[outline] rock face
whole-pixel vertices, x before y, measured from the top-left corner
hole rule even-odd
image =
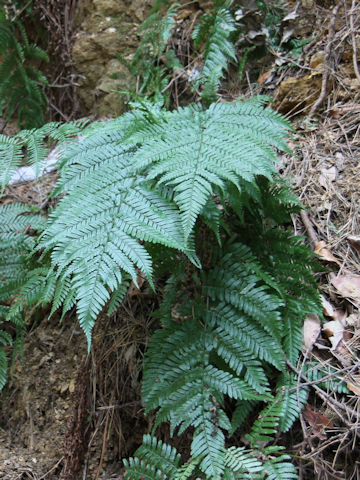
[[[124,59],[130,59],[139,43],[138,30],[140,25],[146,17],[152,3],[152,0],[84,0],[79,3],[76,19],[77,26],[73,41],[73,59],[75,68],[79,74],[79,95],[82,109],[84,113],[92,113],[98,116],[111,115],[118,115],[123,112],[124,106],[119,95],[113,90],[128,91],[130,75],[126,67],[116,58],[116,54],[120,54]]]

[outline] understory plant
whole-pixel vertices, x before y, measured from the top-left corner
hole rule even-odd
[[[144,76],[144,99],[118,119],[89,125],[50,123],[39,129],[21,131],[15,138],[0,137],[0,179],[3,192],[17,167],[25,162],[40,172],[51,144],[58,142],[58,180],[52,193],[54,209],[47,211],[20,204],[0,206],[0,346],[0,389],[5,385],[10,343],[18,350],[26,327],[24,311],[46,305],[50,316],[62,308],[62,316],[74,308],[90,349],[92,330],[99,315],[115,313],[131,285],[140,288],[145,280],[159,298],[159,309],[153,313],[158,322],[146,354],[142,378],[142,402],[153,423],[134,457],[124,461],[127,479],[256,479],[289,480],[297,477],[294,461],[274,437],[289,430],[306,402],[308,392],[287,368],[287,363],[296,364],[301,350],[303,317],[321,311],[314,273],[316,267],[312,253],[291,230],[290,216],[302,207],[277,172],[278,151],[289,152],[287,141],[292,126],[267,106],[268,98],[260,97],[229,103],[213,103],[228,62],[235,55],[229,39],[233,26],[227,9],[231,2],[217,2],[213,12],[202,18],[193,38],[204,45],[204,64],[198,85],[202,85],[202,101],[170,112],[156,102],[162,97],[147,93],[148,81]],[[155,78],[162,78],[160,61],[167,36],[161,29],[173,25],[175,9],[160,28],[160,50],[149,50],[158,65]],[[173,448],[171,438],[183,436],[186,454]],[[169,426],[170,438],[167,443],[158,435],[164,422]]]
[[[143,375],[142,400],[148,413],[156,412],[152,434],[144,437],[144,443],[134,457],[125,462],[127,470],[126,478],[285,479],[297,478],[295,467],[282,447],[273,443],[275,433],[288,431],[306,401],[307,392],[287,369],[286,359],[296,364],[301,348],[303,316],[319,311],[319,300],[313,273],[314,261],[311,251],[288,228],[290,216],[302,207],[277,174],[277,150],[288,151],[286,138],[291,128],[286,120],[266,106],[268,98],[258,97],[244,101],[212,104],[207,108],[197,103],[171,112],[145,101],[118,119],[88,126],[51,124],[13,139],[2,138],[0,174],[4,187],[9,176],[5,173],[16,165],[26,139],[31,163],[38,164],[33,152],[43,152],[39,159],[43,161],[48,138],[60,140],[58,165],[59,177],[52,196],[58,199],[57,206],[47,215],[23,205],[5,205],[0,208],[2,220],[0,272],[3,331],[0,338],[3,344],[11,343],[15,333],[22,334],[24,326],[21,316],[25,306],[50,305],[50,316],[61,306],[64,314],[74,307],[90,348],[93,324],[102,312],[113,313],[120,304],[130,283],[138,287],[141,276],[163,300],[156,314],[159,323],[146,354]],[[171,436],[187,433],[192,437],[189,458],[181,458],[174,448],[156,438],[156,430],[164,422],[169,423]],[[2,386],[5,381],[6,348],[0,348]],[[81,130],[81,141],[68,138]]]
[[[30,42],[24,27],[20,21],[16,20],[12,21],[6,18],[5,11],[0,4],[0,53],[1,57],[0,72],[0,108],[1,116],[5,116],[9,120],[15,117],[19,126],[23,128],[30,128],[39,127],[44,124],[44,114],[47,108],[47,98],[43,90],[48,84],[47,80],[39,68],[42,62],[48,62],[49,59],[45,51],[35,44]]]
[[[231,10],[232,0],[215,0],[213,6],[199,18],[191,32],[191,36],[187,39],[189,43],[188,50],[192,52],[190,57],[188,53],[184,57],[173,44],[172,39],[176,37],[177,25],[177,16],[187,5],[162,0],[155,1],[149,17],[145,20],[140,29],[141,40],[132,60],[128,61],[118,54],[117,58],[128,68],[133,77],[133,89],[129,92],[118,92],[130,94],[138,99],[145,98],[154,102],[162,102],[168,107],[170,103],[170,97],[171,85],[176,78],[186,79],[183,92],[197,91],[205,104],[209,104],[217,99],[221,81],[228,70],[230,61],[236,63],[235,41],[237,36],[237,31],[233,11]]]

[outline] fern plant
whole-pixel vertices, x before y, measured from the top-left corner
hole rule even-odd
[[[236,31],[235,22],[232,14],[229,9],[232,3],[232,0],[216,0],[214,9],[202,16],[201,21],[195,28],[193,34],[194,45],[197,50],[204,41],[205,43],[203,54],[204,64],[200,75],[196,80],[197,86],[203,88],[202,97],[207,104],[216,99],[217,94],[221,80],[228,68],[229,61],[236,61],[236,56],[234,44],[231,40],[231,35]]]
[[[134,93],[136,98],[145,98],[149,101],[160,102],[167,104],[169,99],[163,92],[168,84],[169,80],[169,76],[168,72],[175,68],[182,68],[182,65],[176,57],[175,52],[171,49],[167,49],[167,44],[172,35],[176,23],[175,18],[180,5],[175,2],[162,14],[161,9],[163,2],[161,1],[153,6],[151,13],[143,23],[140,29],[141,40],[133,58],[130,62],[118,54],[117,58],[125,65],[136,81],[136,85]]]
[[[210,11],[202,15],[199,22],[195,26],[192,33],[191,55],[186,61],[171,45],[170,41],[176,30],[176,17],[187,4],[183,5],[176,2],[162,1],[155,2],[150,14],[140,28],[141,40],[131,63],[118,54],[117,57],[128,69],[133,76],[135,85],[132,92],[119,92],[132,94],[137,99],[143,98],[154,103],[160,103],[169,106],[170,100],[170,88],[175,76],[187,79],[183,92],[189,92],[191,86],[201,90],[202,100],[208,105],[216,99],[220,83],[228,69],[228,63],[237,61],[235,49],[234,37],[236,30],[235,22],[231,8],[232,0],[217,0]],[[194,61],[202,64],[201,71],[193,68]],[[193,71],[190,75],[188,70]]]
[[[82,141],[68,139],[80,126],[70,126],[70,133],[55,124],[22,134],[22,141],[37,138],[36,144],[45,148],[44,137],[58,138],[63,144],[58,165],[60,175],[53,194],[59,201],[45,224],[32,229],[40,233],[37,240],[28,240],[33,262],[14,290],[14,300],[5,313],[5,322],[19,317],[25,305],[52,304],[51,313],[62,306],[64,313],[75,306],[90,349],[93,324],[102,311],[113,312],[122,300],[130,280],[136,285],[140,274],[154,290],[159,289],[158,278],[168,278],[162,292],[163,301],[156,315],[160,324],[147,351],[143,377],[143,401],[147,412],[157,410],[152,435],[146,438],[138,454],[127,462],[127,478],[194,478],[215,479],[256,478],[287,479],[296,478],[295,468],[281,446],[271,445],[276,431],[287,431],[298,416],[307,394],[286,369],[286,356],[296,363],[300,351],[302,319],[306,314],[321,311],[313,273],[314,263],[311,251],[281,225],[302,207],[278,177],[276,149],[288,152],[286,138],[291,128],[287,121],[266,106],[267,99],[261,97],[235,103],[219,103],[208,106],[192,105],[170,112],[146,102],[119,118],[82,129]],[[155,439],[156,428],[163,422],[169,422],[171,435],[191,432],[191,458],[183,464],[174,448]],[[13,158],[21,159],[20,137],[12,141],[3,138],[4,150],[15,151]],[[27,143],[32,164],[40,165],[45,155]],[[246,445],[236,440],[239,430],[245,433]],[[19,227],[16,235],[29,235]],[[21,212],[11,222],[23,220]]]
[[[18,21],[13,22],[6,19],[4,9],[0,13],[0,54],[2,57],[2,62],[0,66],[0,107],[2,112],[5,112],[6,116],[9,120],[16,115],[19,126],[23,128],[31,128],[41,126],[44,122],[44,113],[47,107],[47,99],[43,89],[48,85],[46,78],[36,66],[41,62],[48,62],[49,59],[45,51],[36,45],[30,43],[23,25]]]

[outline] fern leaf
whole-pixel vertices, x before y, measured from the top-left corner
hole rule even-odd
[[[232,416],[231,423],[231,429],[229,433],[231,435],[242,425],[257,403],[256,401],[246,400],[237,401],[235,409]]]
[[[7,372],[8,366],[6,354],[2,346],[0,344],[0,391],[2,390],[6,383],[7,379]],[[0,340],[3,333],[0,329]]]
[[[22,130],[18,136],[22,136],[21,137],[24,143],[27,147],[27,159],[29,164],[35,166],[36,178],[38,176],[43,165],[48,152],[48,150],[43,143],[43,139],[39,130]]]
[[[3,192],[6,186],[21,163],[22,157],[22,144],[16,138],[12,139],[4,135],[0,135],[0,178],[1,192]]]
[[[295,468],[293,464],[287,460],[291,458],[287,455],[282,455],[274,459],[269,460],[264,463],[264,469],[267,474],[267,480],[284,480],[299,479]]]
[[[253,400],[258,398],[260,392],[255,389],[252,389],[248,383],[240,380],[228,372],[223,371],[211,366],[207,366],[204,370],[204,382],[212,389],[223,394],[235,399],[246,399]],[[261,393],[265,393],[262,390]]]
[[[124,460],[124,463],[126,470],[125,480],[163,480],[164,476],[163,477],[163,472],[150,464],[143,460],[139,460],[139,459],[135,457],[128,460]]]
[[[293,318],[289,315],[284,317],[284,330],[286,334],[283,341],[284,349],[287,357],[291,363],[296,364],[298,359],[301,348],[303,337],[302,323],[299,317]]]
[[[324,389],[331,392],[335,391],[339,393],[349,393],[349,389],[348,389],[344,380],[341,375],[337,375],[337,370],[330,365],[323,364],[315,360],[311,362],[309,360],[305,365],[304,372],[307,378],[311,381],[317,381],[319,386]],[[320,381],[324,378],[324,382]],[[329,376],[330,374],[330,378],[325,378]]]
[[[307,389],[299,385],[297,389],[293,390],[298,385],[293,375],[287,374],[282,374],[279,378],[277,388],[279,404],[282,408],[282,413],[279,419],[279,427],[281,431],[285,432],[289,430],[293,424],[298,418],[307,401],[308,393]]]
[[[250,443],[252,447],[256,447],[259,442],[268,442],[272,440],[272,435],[276,433],[276,429],[279,424],[279,419],[283,413],[282,409],[282,405],[280,405],[276,398],[267,406],[261,411],[253,425],[250,433],[246,435],[246,437]]]
[[[67,195],[61,200],[40,240],[39,247],[47,251],[52,249],[52,264],[58,275],[71,279],[71,285],[76,293],[78,314],[81,325],[90,343],[91,331],[96,317],[110,298],[110,291],[118,290],[123,282],[123,271],[129,274],[136,285],[139,267],[151,284],[152,270],[151,259],[145,248],[138,240],[157,243],[185,251],[179,215],[174,206],[149,189],[141,176],[137,175],[132,168],[133,158],[132,152],[122,146],[117,139],[122,138],[123,133],[104,133],[100,131],[99,135],[95,136],[84,145],[80,144],[69,150],[68,162],[62,167],[63,178],[60,182],[58,190],[67,189]]]
[[[216,429],[211,418],[204,418],[201,423],[201,426],[195,430],[191,447],[191,455],[196,458],[202,458],[200,465],[201,470],[203,471],[208,478],[221,478],[225,468],[225,447],[224,449],[225,438],[221,429]],[[210,411],[208,417],[211,417]]]
[[[256,298],[262,281],[244,265],[246,258],[253,262],[253,255],[248,248],[234,243],[222,249],[222,256],[213,259],[216,267],[202,274],[201,296],[191,300],[185,296],[177,299],[182,303],[178,308],[180,323],[168,317],[163,318],[164,328],[156,332],[147,352],[143,383],[143,396],[147,411],[159,407],[155,426],[164,421],[170,421],[172,433],[177,427],[179,434],[192,425],[196,429],[191,454],[202,457],[200,467],[207,477],[223,474],[225,470],[223,443],[221,447],[223,431],[229,431],[232,427],[222,407],[225,397],[249,401],[265,400],[271,402],[261,414],[248,438],[255,445],[259,442],[271,440],[271,435],[276,432],[285,405],[283,396],[272,399],[263,363],[267,361],[284,371],[284,356],[277,330],[262,327],[273,310],[275,314],[283,303],[270,296],[268,310],[253,308],[254,303],[263,301]],[[238,301],[239,293],[245,289],[249,297],[242,303]],[[227,279],[234,285],[234,292],[228,295],[224,292],[229,289]],[[167,315],[174,313],[169,305],[160,311]],[[216,280],[219,287],[215,290],[208,287]],[[171,291],[177,292],[175,283]],[[280,321],[277,314],[275,320]]]
[[[108,315],[112,315],[117,309],[121,303],[123,299],[126,294],[129,284],[130,283],[126,282],[126,278],[123,278],[123,282],[121,286],[116,290],[114,291],[112,296],[109,302],[107,313]]]
[[[227,69],[228,62],[236,59],[235,48],[229,38],[236,29],[234,20],[230,12],[227,8],[217,8],[213,13],[204,15],[202,19],[202,23],[194,29],[193,36],[196,48],[198,46],[206,34],[207,39],[204,51],[204,65],[200,77],[197,81],[197,85],[203,83],[204,87],[202,95],[203,99],[208,102],[214,100],[223,74]]]
[[[151,479],[156,479],[173,478],[177,470],[180,459],[180,455],[177,453],[176,449],[149,435],[144,435],[143,440],[143,444],[135,451],[135,457],[124,461],[126,469],[125,480],[139,480],[144,478]]]
[[[200,461],[199,457],[194,459],[191,459],[185,463],[185,464],[180,467],[179,467],[177,471],[173,477],[173,480],[188,480],[188,479],[193,477],[194,471],[197,467]],[[198,480],[200,479],[195,479]]]
[[[262,462],[255,457],[254,452],[250,450],[246,450],[245,447],[231,447],[226,450],[225,461],[227,467],[236,473],[236,478],[238,478],[239,473],[241,478],[260,478],[255,474],[257,474],[263,471],[263,466]],[[242,473],[246,473],[250,476],[242,477],[241,475]]]
[[[149,180],[155,180],[158,185],[165,185],[174,189],[174,200],[181,210],[185,239],[189,237],[196,220],[216,187],[224,190],[227,181],[239,186],[241,180],[252,182],[256,174],[270,177],[274,172],[275,155],[269,147],[273,146],[282,149],[287,149],[284,137],[289,126],[280,116],[267,109],[263,109],[260,99],[258,105],[255,101],[232,104],[222,104],[212,105],[207,111],[201,112],[189,106],[177,112],[158,113],[156,120],[149,123],[127,141],[134,143],[141,139],[142,144],[135,154],[134,159],[139,170],[145,170]]]

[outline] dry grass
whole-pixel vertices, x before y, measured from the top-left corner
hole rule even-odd
[[[308,116],[293,119],[301,133],[294,148],[296,157],[286,156],[283,160],[282,174],[291,181],[303,204],[308,208],[306,215],[310,225],[305,225],[300,216],[293,219],[296,233],[305,235],[311,244],[315,241],[323,241],[339,263],[321,261],[325,272],[319,276],[319,284],[324,295],[343,316],[343,322],[347,323],[342,340],[334,351],[324,331],[312,350],[305,353],[301,363],[294,368],[302,382],[308,383],[311,389],[309,404],[312,410],[331,420],[332,426],[325,429],[324,436],[319,438],[317,429],[302,415],[301,422],[302,438],[294,447],[294,455],[298,458],[301,480],[315,479],[324,480],[339,479],[360,480],[359,446],[360,442],[360,374],[360,319],[359,304],[336,291],[330,281],[331,272],[336,275],[350,273],[360,275],[360,251],[348,238],[359,236],[360,184],[360,80],[355,60],[360,42],[360,4],[340,2],[341,6],[335,22],[335,28],[332,38],[326,38],[331,44],[327,67],[329,71],[328,81],[333,85],[330,93],[323,98],[322,109],[318,109],[312,118]],[[326,371],[330,368],[327,386],[310,382],[303,373],[305,363],[320,366]],[[334,377],[356,387],[355,393],[337,393],[331,381]],[[331,11],[324,20],[325,24],[331,21]]]

